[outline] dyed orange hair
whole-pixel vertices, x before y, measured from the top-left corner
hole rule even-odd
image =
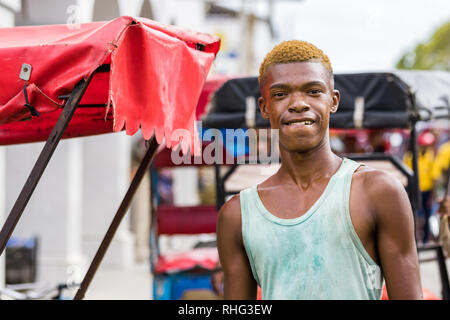
[[[293,40],[289,41],[285,41],[275,46],[265,57],[260,67],[258,80],[261,87],[265,77],[269,66],[276,64],[299,62],[312,61],[321,62],[330,73],[330,77],[334,73],[328,56],[324,54],[324,52],[315,46],[305,41]]]

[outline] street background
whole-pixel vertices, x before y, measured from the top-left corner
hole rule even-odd
[[[419,55],[418,44],[430,44],[437,30],[450,22],[450,7],[447,0],[433,0],[428,2],[417,0],[380,1],[360,0],[282,0],[278,1],[250,0],[207,1],[199,0],[118,0],[0,0],[0,27],[25,26],[48,24],[66,24],[72,28],[78,23],[109,20],[125,15],[146,17],[160,22],[220,36],[222,45],[209,75],[257,75],[260,63],[267,52],[280,41],[294,39],[309,41],[323,50],[329,56],[335,73],[379,71],[418,67],[414,64]],[[127,188],[142,151],[142,142],[138,134],[131,138],[122,133],[61,141],[13,236],[19,238],[39,237],[37,282],[45,283],[63,283],[70,277],[81,280]],[[152,276],[150,269],[149,231],[151,222],[149,201],[150,179],[146,177],[86,295],[86,299],[152,299]],[[0,147],[0,222],[8,214],[44,143]],[[171,188],[167,201],[174,205],[195,205],[205,200],[199,191],[199,171],[195,168],[186,168],[167,173]],[[437,262],[427,262],[420,265],[423,286],[438,296],[441,290]],[[163,249],[181,250],[181,245],[188,247],[194,245],[198,239],[187,239],[178,240],[162,239]],[[205,171],[202,176],[206,182],[212,175]],[[0,279],[4,278],[4,270],[0,269]],[[434,253],[424,253],[420,256],[429,257]],[[442,70],[450,70],[448,63]]]

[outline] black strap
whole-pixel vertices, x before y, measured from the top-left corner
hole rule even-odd
[[[205,50],[205,45],[200,43],[196,43],[196,50],[203,51]]]
[[[25,83],[24,88],[24,92],[25,102],[27,102],[23,105],[28,108],[32,115],[38,117],[40,115],[39,113],[34,106],[30,105],[29,102],[26,88],[27,86]]]

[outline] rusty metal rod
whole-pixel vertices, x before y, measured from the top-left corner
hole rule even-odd
[[[129,188],[118,209],[109,227],[85,276],[73,300],[79,300],[83,299],[88,288],[116,232],[131,203],[132,199],[151,163],[157,151],[158,145],[155,136],[153,136],[145,155],[131,183]]]
[[[58,144],[82,98],[86,89],[88,86],[92,77],[92,74],[88,79],[80,81],[75,87],[64,107],[43,148],[13,207],[0,232],[0,255],[2,254],[8,242],[30,199]]]

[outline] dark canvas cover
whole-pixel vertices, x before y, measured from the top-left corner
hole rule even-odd
[[[341,99],[337,113],[331,115],[330,128],[364,128],[371,129],[394,128],[410,128],[413,119],[420,120],[428,120],[436,116],[443,117],[448,117],[450,106],[450,72],[419,71],[400,71],[395,73],[389,72],[356,73],[350,74],[334,74],[335,88],[341,92]],[[203,127],[224,128],[247,128],[246,116],[248,97],[252,97],[257,105],[257,100],[260,96],[260,92],[257,77],[247,77],[228,80],[215,94],[210,109],[203,122]],[[255,127],[269,127],[269,122],[262,117],[257,106],[255,113]]]

